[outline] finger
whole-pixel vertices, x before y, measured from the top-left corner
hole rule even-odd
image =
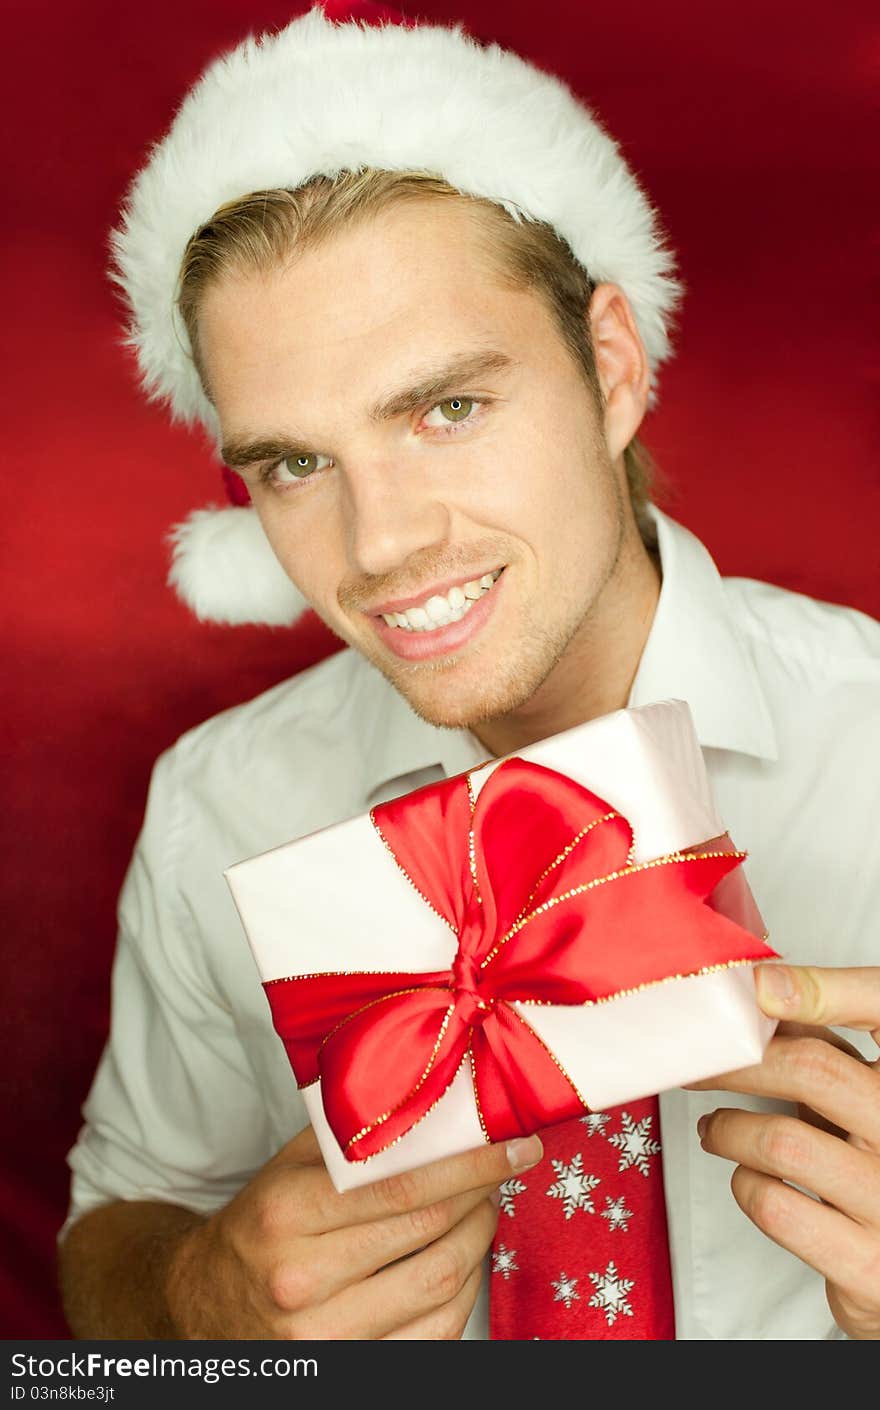
[[[876,1271],[880,1250],[880,1238],[865,1235],[865,1230],[836,1209],[818,1202],[781,1181],[739,1165],[731,1179],[731,1188],[737,1203],[750,1220],[767,1236],[815,1269],[860,1306],[880,1308]]]
[[[776,1028],[776,1036],[805,1036],[820,1037],[860,1062],[866,1061],[859,1050],[832,1029],[795,1022],[781,1021]],[[814,1110],[807,1103],[798,1103],[798,1118],[841,1139],[846,1139],[849,1133]],[[719,1090],[718,1083],[731,1074],[725,1074],[718,1078],[714,1078],[693,1083],[684,1084],[685,1090]]]
[[[497,1209],[485,1198],[451,1230],[419,1253],[383,1269],[364,1281],[346,1289],[317,1308],[306,1310],[297,1317],[296,1340],[327,1335],[321,1328],[333,1328],[329,1334],[341,1339],[382,1339],[394,1330],[433,1313],[457,1297],[484,1257],[491,1243],[497,1221]]]
[[[816,1037],[822,1039],[860,1062],[867,1061],[854,1045],[833,1030],[825,1027],[790,1021],[780,1021],[776,1029],[775,1037]],[[718,1090],[718,1083],[734,1074],[727,1073],[698,1081],[682,1084],[684,1089],[689,1091]],[[814,1119],[822,1124],[816,1113],[812,1113]],[[832,1127],[835,1131],[839,1128]]]
[[[535,1135],[502,1143],[491,1144],[408,1171],[341,1194],[336,1192],[325,1170],[291,1167],[291,1174],[296,1176],[296,1198],[297,1231],[301,1233],[321,1233],[361,1223],[371,1223],[432,1205],[465,1193],[497,1187],[515,1173],[520,1173],[538,1163],[544,1153],[540,1138]]]
[[[757,998],[761,1007],[770,1017],[802,1020],[807,1023],[842,1026],[870,1032],[877,1039],[880,1034],[880,967],[830,968],[776,964],[763,964],[755,969]]]
[[[698,1128],[703,1149],[751,1169],[792,1182],[812,1192],[864,1226],[874,1228],[880,1237],[880,1162],[873,1156],[789,1116],[756,1114],[736,1109],[723,1108],[699,1120]]]
[[[862,1053],[851,1043],[841,1035],[830,1028],[824,1026],[793,1021],[780,1021],[776,1030],[776,1036],[803,1037],[814,1037],[821,1038],[862,1063],[866,1061]]]
[[[847,1141],[849,1133],[820,1115],[804,1103],[797,1103],[797,1115],[798,1119],[817,1129],[825,1132],[841,1140]]]
[[[718,1076],[701,1085],[701,1089],[727,1091],[781,1099],[808,1105],[838,1128],[850,1133],[868,1148],[880,1152],[880,1072],[863,1060],[854,1058],[836,1046],[820,1038],[783,1036],[771,1039],[761,1064]]]
[[[834,1030],[814,1025],[781,1021],[776,1030],[778,1035],[820,1037],[858,1061],[865,1062],[864,1056],[854,1046]],[[825,1118],[805,1103],[798,1103],[797,1115],[801,1120],[842,1140],[846,1140],[849,1134],[833,1122]]]
[[[476,1301],[482,1277],[482,1265],[473,1271],[459,1294],[448,1303],[423,1317],[384,1335],[386,1340],[406,1340],[461,1339],[463,1333]]]
[[[491,1194],[485,1187],[379,1221],[361,1224],[315,1236],[310,1243],[307,1278],[297,1267],[292,1273],[290,1291],[280,1304],[293,1313],[301,1305],[324,1302],[344,1289],[417,1252],[444,1235]],[[283,1273],[276,1280],[276,1295],[279,1282],[283,1285]]]

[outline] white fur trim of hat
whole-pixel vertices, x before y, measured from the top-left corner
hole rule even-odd
[[[518,219],[546,220],[563,236],[594,282],[614,281],[627,295],[650,361],[654,387],[657,367],[671,354],[668,327],[682,291],[655,212],[614,142],[564,83],[495,44],[483,46],[456,26],[334,23],[316,6],[278,32],[250,38],[209,66],[184,100],[171,126],[131,185],[116,229],[111,234],[112,276],[130,308],[127,341],[136,351],[143,387],[150,399],[168,403],[173,419],[200,423],[219,447],[217,416],[201,385],[175,301],[182,258],[190,237],[225,203],[258,190],[298,187],[316,175],[363,167],[432,170],[463,193],[491,198]],[[199,511],[173,531],[172,586],[201,619],[228,623],[291,623],[306,605],[275,560],[251,507]]]

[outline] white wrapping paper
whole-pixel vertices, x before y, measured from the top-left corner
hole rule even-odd
[[[435,971],[450,968],[456,949],[455,935],[407,883],[365,813],[227,869],[226,875],[262,980],[327,971]],[[671,980],[620,998],[585,1007],[514,1005],[555,1055],[591,1108],[599,1110],[759,1061],[775,1026],[757,1007],[750,963],[714,973]],[[669,701],[612,713],[515,752],[517,756],[571,776],[626,817],[634,830],[634,862],[641,862],[718,837],[726,831],[717,813],[687,704]],[[476,1111],[469,1065],[465,1064],[441,1100],[410,1132],[389,1149],[363,1161],[347,1161],[326,1122],[319,1081],[303,1090],[303,1097],[333,1183],[340,1192],[484,1143]],[[757,935],[764,927],[740,866],[717,887],[712,904]],[[477,793],[501,759],[470,772]]]

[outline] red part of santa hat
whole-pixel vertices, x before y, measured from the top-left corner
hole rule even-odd
[[[517,220],[544,220],[556,229],[594,280],[618,283],[630,302],[653,373],[670,354],[668,324],[681,292],[656,214],[612,139],[564,83],[499,45],[480,45],[461,28],[414,23],[396,10],[365,0],[326,0],[276,33],[250,38],[210,65],[182,103],[169,132],[155,147],[128,192],[119,226],[112,233],[113,277],[130,309],[128,342],[136,351],[146,395],[167,403],[175,419],[201,422],[219,448],[220,426],[196,371],[186,331],[176,311],[176,291],[183,254],[191,235],[225,203],[259,190],[298,187],[314,176],[365,167],[432,170],[461,192],[497,201]],[[289,624],[306,605],[272,554],[240,478],[226,472],[231,508],[198,510],[172,532],[173,558],[169,581],[199,617],[220,622]],[[315,72],[320,72],[322,102],[313,103]]]

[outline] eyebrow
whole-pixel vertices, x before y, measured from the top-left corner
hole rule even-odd
[[[424,403],[440,401],[446,395],[459,391],[488,375],[507,372],[518,365],[515,359],[499,350],[489,349],[478,352],[466,352],[455,355],[443,366],[415,374],[418,380],[408,387],[390,394],[372,406],[368,413],[369,419],[378,425],[418,409]],[[221,458],[229,468],[237,469],[302,452],[312,438],[298,435],[292,428],[281,432],[231,435],[222,447]]]

